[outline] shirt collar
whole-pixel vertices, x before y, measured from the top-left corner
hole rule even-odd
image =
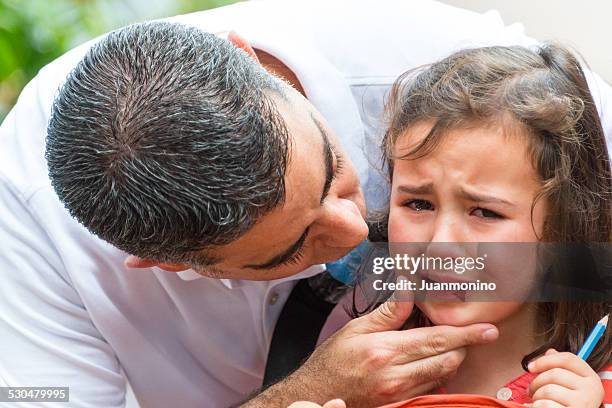
[[[182,280],[186,281],[190,281],[198,279],[205,278],[205,277],[194,270],[192,269],[188,269],[188,270],[177,272],[177,274]],[[233,281],[235,281],[236,280],[226,279],[219,279],[223,285],[229,289],[232,289],[234,285],[233,286]]]
[[[269,53],[284,63],[288,68],[292,70],[300,82],[310,103],[320,112],[334,132],[356,168],[363,186],[367,178],[368,164],[365,153],[365,133],[363,124],[357,104],[345,77],[325,56],[315,49],[312,39],[307,37],[287,36],[287,37],[275,35],[273,30],[263,30],[245,34],[253,47]]]
[[[311,277],[325,271],[325,265],[319,264],[310,267],[297,274],[282,278],[270,281],[269,282],[274,285],[289,281],[297,280]],[[253,282],[248,280],[224,279],[219,279],[220,281],[226,288],[231,289],[242,287],[247,282]],[[180,278],[187,281],[203,278],[206,278],[192,269],[188,269],[177,273]]]
[[[533,402],[528,393],[530,383],[535,379],[536,375],[531,373],[524,373],[506,384],[497,391],[496,398],[504,401],[508,401],[523,404],[527,404]],[[437,390],[439,394],[445,394],[447,393],[443,386]]]
[[[529,403],[533,402],[528,393],[530,383],[535,379],[536,375],[531,373],[527,372],[509,382],[501,389],[497,392],[501,394],[503,390],[510,390],[506,393],[510,395],[508,401],[519,403]]]

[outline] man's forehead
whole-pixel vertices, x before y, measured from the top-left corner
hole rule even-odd
[[[303,110],[298,116],[294,108],[289,109],[286,105],[278,109],[283,111],[290,136],[292,140],[287,170],[285,176],[285,201],[279,206],[261,217],[249,231],[231,243],[213,250],[211,255],[232,263],[241,265],[256,264],[267,261],[267,258],[281,252],[296,243],[316,217],[316,212],[320,207],[321,196],[326,178],[326,164],[324,158],[326,154],[326,139],[322,134],[321,125],[316,123],[312,112]],[[288,112],[295,113],[289,116]]]

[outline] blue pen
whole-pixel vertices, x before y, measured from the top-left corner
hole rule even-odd
[[[607,327],[609,315],[605,315],[596,325],[581,348],[577,355],[582,359],[585,360],[589,357],[594,348],[603,335]]]

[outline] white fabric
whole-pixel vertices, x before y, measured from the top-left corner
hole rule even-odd
[[[54,95],[64,78],[92,43],[77,48],[45,67],[27,86],[0,129],[0,271],[0,386],[70,386],[71,404],[31,404],[27,407],[122,407],[125,403],[125,372],[141,405],[148,408],[175,406],[183,408],[226,407],[241,400],[261,384],[267,352],[275,321],[297,277],[270,282],[220,281],[206,278],[192,279],[154,269],[126,270],[122,263],[126,254],[92,236],[67,214],[50,186],[43,154],[45,131]],[[372,204],[379,183],[369,170],[364,152],[374,155],[376,151],[364,141],[379,138],[382,127],[378,121],[383,96],[393,79],[404,70],[436,59],[462,47],[489,44],[533,44],[518,25],[505,27],[497,12],[478,14],[429,1],[281,0],[242,3],[210,11],[181,16],[172,19],[223,35],[233,28],[256,46],[275,55],[295,71],[311,100],[327,119],[355,160]],[[601,109],[609,98],[610,90],[599,78],[593,77],[594,90]],[[324,268],[318,265],[303,272],[302,277],[318,273]],[[606,113],[606,128],[610,136],[610,114]],[[0,403],[0,407],[15,407],[20,405]],[[277,293],[278,302],[268,302]]]
[[[612,371],[602,371],[598,373],[599,377],[603,380],[612,380]]]

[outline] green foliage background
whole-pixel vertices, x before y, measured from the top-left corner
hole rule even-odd
[[[46,64],[73,47],[105,32],[131,23],[212,8],[235,2],[237,0],[0,0],[0,123],[15,102],[22,88]]]

